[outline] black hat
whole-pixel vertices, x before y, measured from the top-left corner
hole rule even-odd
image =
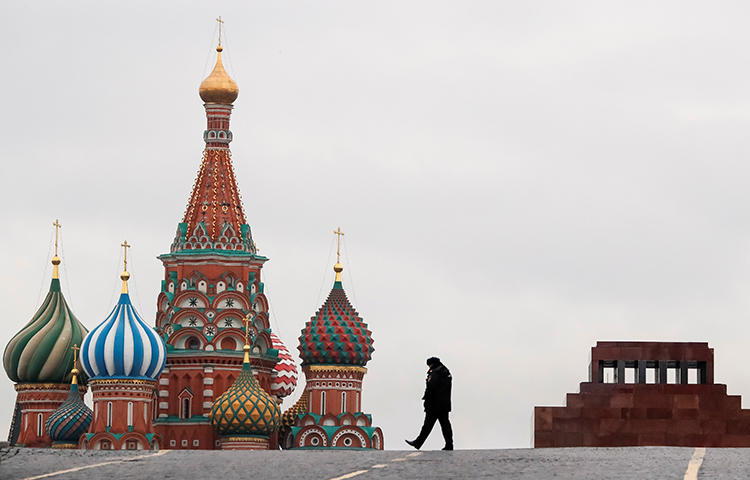
[[[439,358],[435,357],[431,357],[427,359],[426,364],[431,367],[435,365],[437,365],[441,363]]]

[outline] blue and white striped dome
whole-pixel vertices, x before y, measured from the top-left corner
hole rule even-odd
[[[95,328],[84,338],[80,352],[80,359],[83,369],[91,379],[104,378],[130,378],[155,380],[164,368],[166,357],[166,348],[160,336],[140,318],[131,303],[128,293],[124,292],[108,318]]]

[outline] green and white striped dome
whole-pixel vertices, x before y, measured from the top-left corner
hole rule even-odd
[[[3,365],[9,378],[18,384],[33,383],[70,383],[73,365],[74,351],[70,348],[75,344],[80,346],[88,331],[78,320],[71,311],[61,291],[59,278],[53,278],[49,291],[43,303],[27,325],[11,339],[3,354]]]

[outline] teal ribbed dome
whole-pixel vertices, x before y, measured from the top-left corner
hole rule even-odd
[[[75,343],[80,346],[88,331],[72,313],[60,289],[60,280],[53,277],[49,291],[41,306],[26,326],[10,340],[3,353],[3,365],[8,376],[15,383],[70,383],[74,354],[71,348]]]
[[[87,407],[83,401],[77,384],[73,383],[66,401],[50,414],[45,426],[47,433],[54,442],[77,443],[81,435],[87,432],[89,426],[92,420],[92,413],[91,409]]]

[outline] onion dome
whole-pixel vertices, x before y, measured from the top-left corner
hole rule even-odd
[[[308,391],[305,390],[296,403],[282,414],[281,421],[282,427],[286,428],[294,426],[299,414],[304,414],[308,413]]]
[[[279,427],[281,414],[280,409],[274,398],[262,388],[254,377],[249,361],[249,347],[247,340],[243,348],[245,353],[241,372],[233,384],[220,396],[214,401],[210,414],[211,421],[221,435],[247,435],[268,436]]]
[[[75,344],[80,345],[88,331],[78,320],[70,309],[61,291],[58,267],[61,259],[57,256],[57,239],[56,242],[56,253],[52,260],[53,272],[50,288],[41,306],[24,328],[14,336],[6,346],[3,356],[3,365],[9,378],[15,383],[68,383],[71,378],[70,372],[74,362],[74,354],[70,348]]]
[[[373,351],[371,332],[350,303],[343,288],[341,280],[342,266],[338,260],[334,268],[336,275],[336,281],[326,301],[313,317],[306,324],[299,338],[299,350],[303,365],[322,364],[337,364],[359,366],[365,366],[370,359]]]
[[[294,361],[288,349],[278,336],[271,332],[272,348],[277,349],[279,360],[275,366],[271,373],[271,388],[270,393],[279,398],[284,398],[291,394],[294,390],[297,384],[298,372]]]
[[[67,399],[55,410],[50,415],[45,426],[47,432],[53,442],[66,443],[77,443],[81,435],[87,432],[89,426],[92,420],[92,410],[86,406],[82,399],[78,386],[77,377],[78,371],[75,365],[71,372],[73,376],[69,393]],[[72,347],[76,350],[77,346]]]
[[[128,378],[154,380],[158,377],[164,367],[166,359],[166,348],[160,336],[142,320],[132,305],[129,295],[127,281],[130,276],[126,269],[121,273],[122,291],[117,304],[107,318],[87,335],[83,342],[80,353],[81,364],[86,374],[93,379],[102,378]],[[129,247],[126,241],[122,246]]]
[[[213,70],[207,78],[203,80],[199,88],[199,94],[201,98],[205,103],[222,104],[231,104],[236,100],[239,90],[237,85],[228,74],[223,66],[222,59],[222,53],[223,49],[221,45],[216,47],[217,54],[217,60]]]

